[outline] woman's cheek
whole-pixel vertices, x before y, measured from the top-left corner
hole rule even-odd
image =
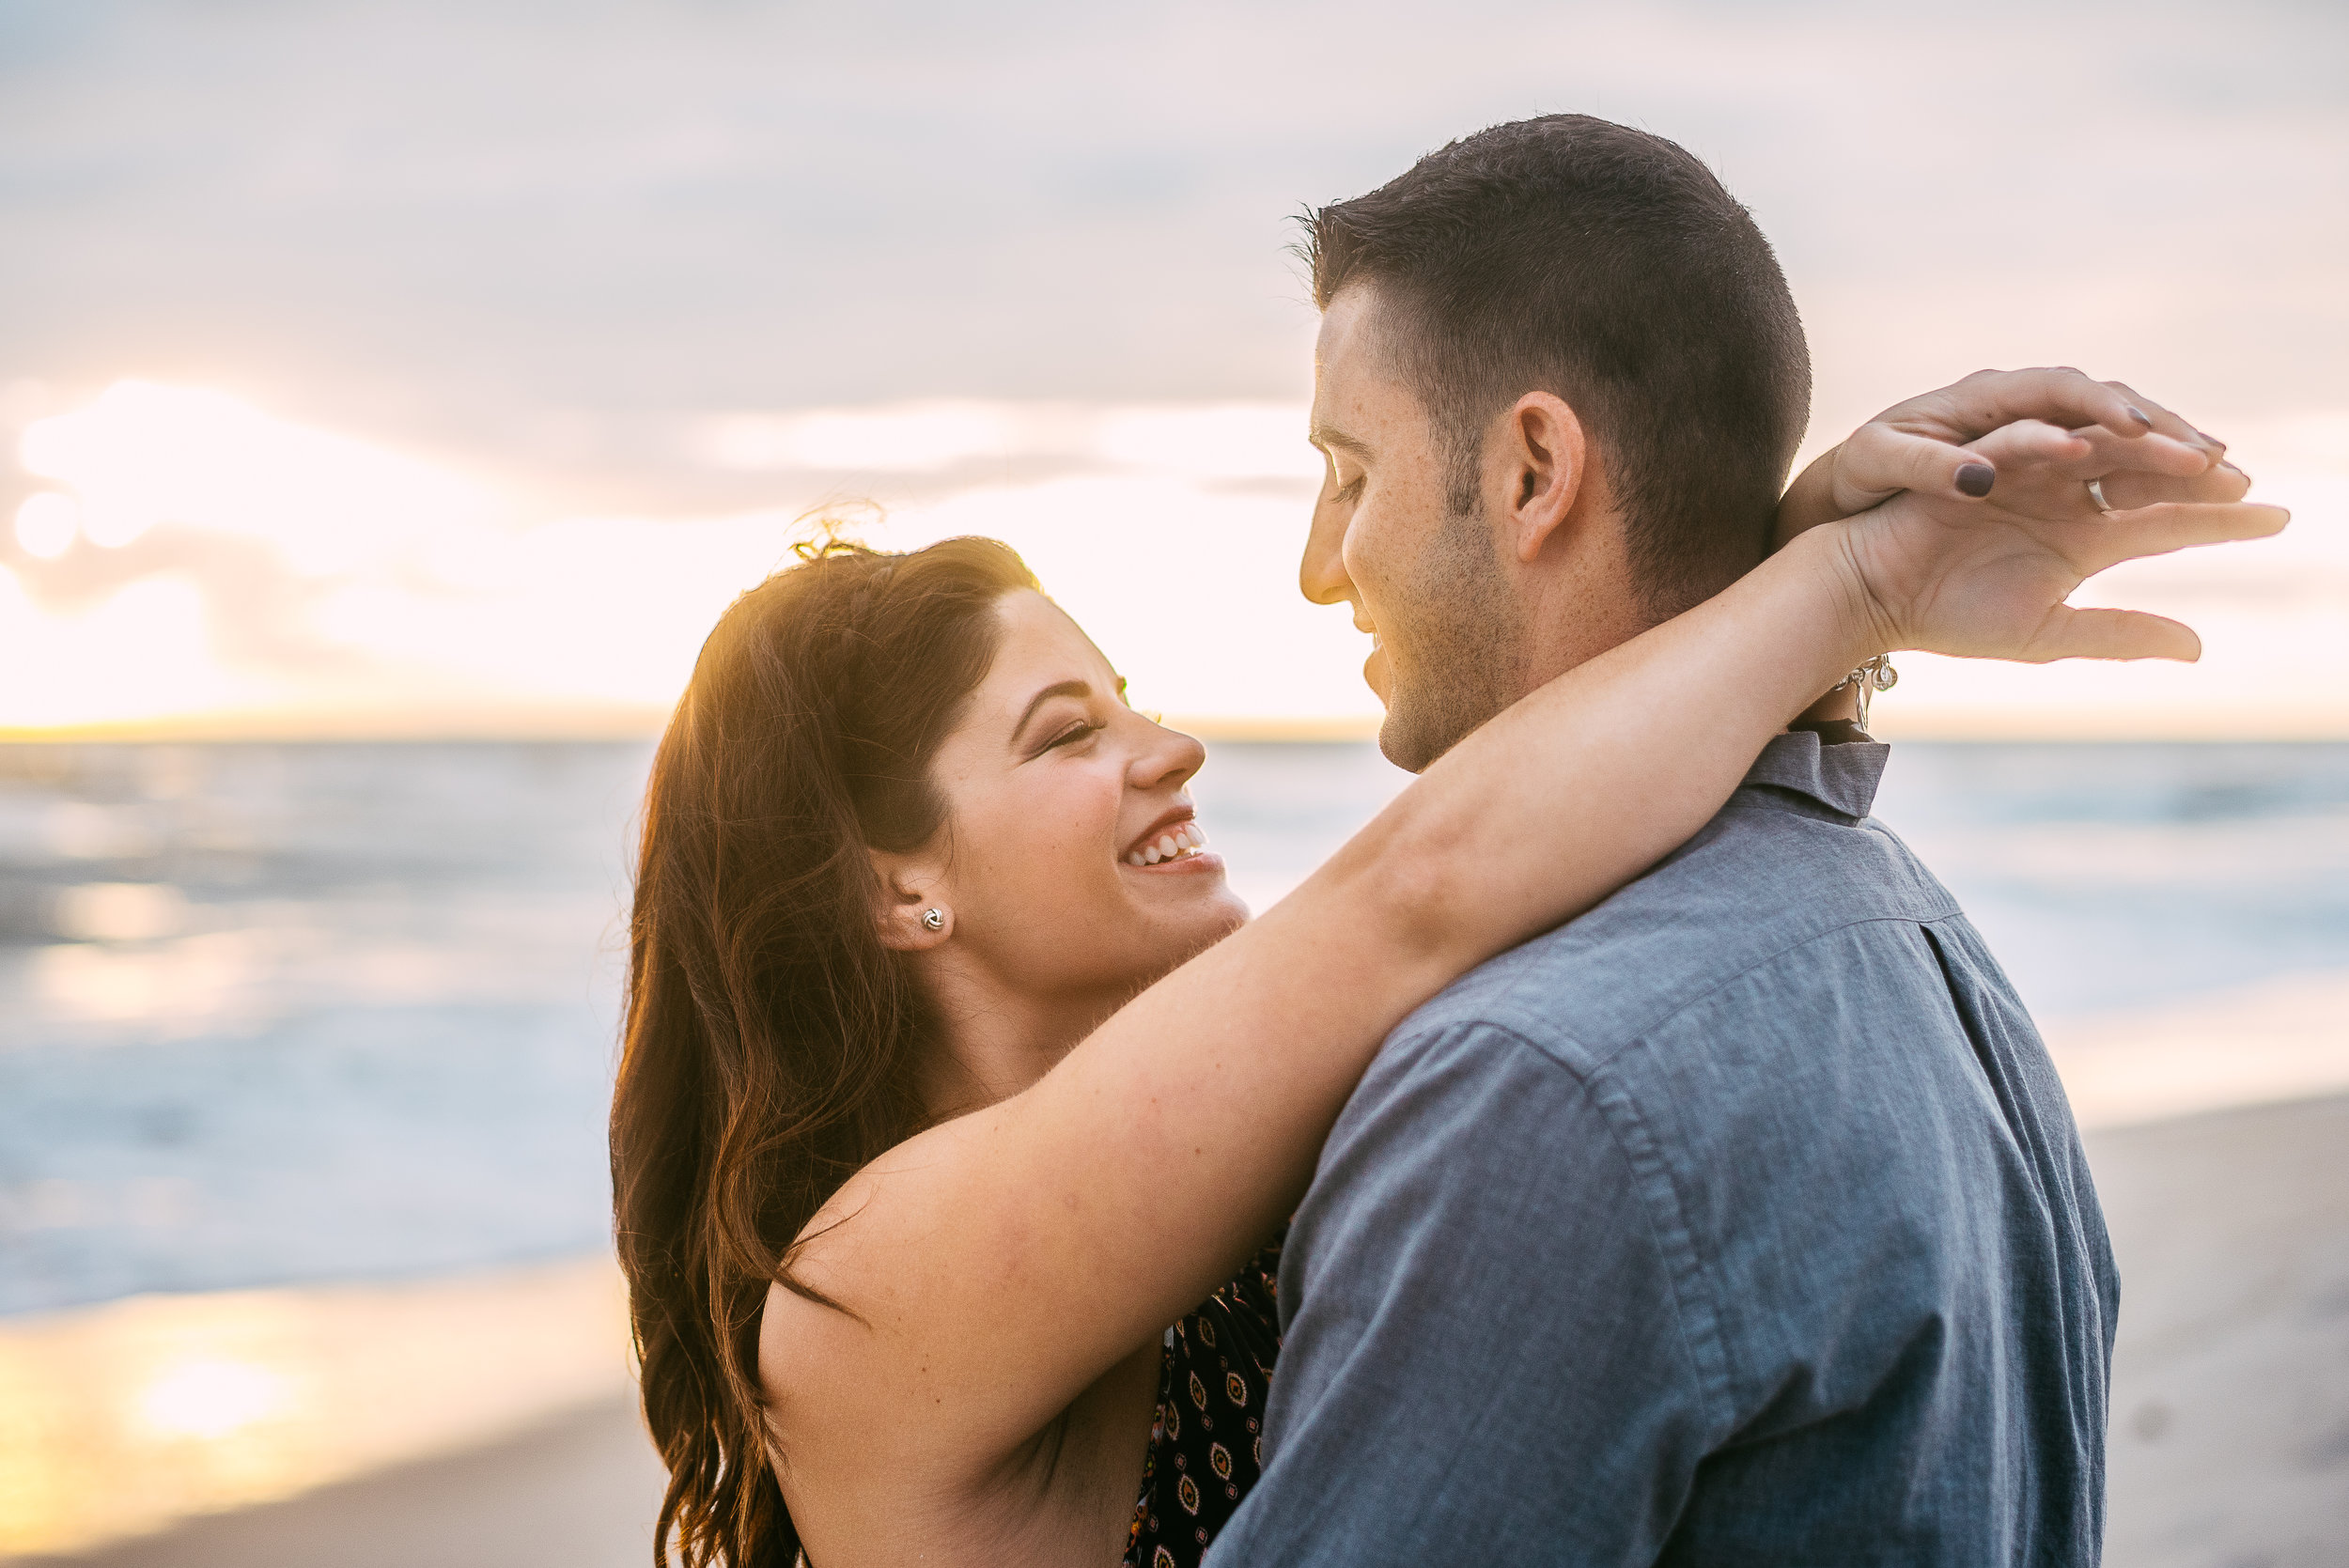
[[[1064,841],[1063,852],[1072,857],[1115,858],[1114,836],[1119,807],[1123,803],[1125,767],[1122,760],[1094,759],[1081,769],[1072,770],[1061,783],[1063,786],[1053,792],[1050,818]]]
[[[1028,803],[1018,827],[1003,836],[1003,847],[1011,852],[994,857],[999,865],[1019,880],[1065,889],[1078,883],[1092,861],[1112,858],[1112,851],[1104,847],[1111,824],[1104,822],[1094,793],[1063,790]]]

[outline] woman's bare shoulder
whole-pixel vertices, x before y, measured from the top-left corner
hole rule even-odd
[[[806,1423],[808,1411],[821,1409],[826,1429],[849,1432],[864,1424],[901,1425],[906,1412],[937,1404],[947,1389],[947,1366],[922,1352],[941,1338],[932,1272],[941,1254],[953,1251],[942,1233],[984,1228],[986,1217],[956,1212],[952,1184],[934,1178],[965,1157],[972,1117],[927,1129],[891,1148],[846,1181],[794,1240],[767,1293],[758,1332],[757,1369],[773,1424],[785,1430]]]

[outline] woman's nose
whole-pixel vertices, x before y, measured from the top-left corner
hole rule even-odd
[[[1205,744],[1190,735],[1159,725],[1153,725],[1152,744],[1146,747],[1137,761],[1132,781],[1136,788],[1146,789],[1179,788],[1205,765]]]

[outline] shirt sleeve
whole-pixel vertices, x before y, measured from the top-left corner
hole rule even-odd
[[[1525,1562],[1650,1563],[1661,1550],[1708,1444],[1704,1388],[1719,1360],[1690,1328],[1690,1257],[1661,1163],[1645,1157],[1635,1109],[1516,1034],[1478,1022],[1390,1042],[1338,1122],[1290,1234],[1281,1282],[1288,1324],[1268,1413],[1268,1469],[1206,1560],[1211,1568]]]

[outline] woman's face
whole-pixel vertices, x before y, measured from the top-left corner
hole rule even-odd
[[[1150,981],[1243,924],[1248,911],[1227,886],[1221,858],[1192,846],[1206,842],[1184,787],[1206,756],[1198,740],[1157,724],[1125,705],[1122,681],[1073,620],[1042,596],[1023,589],[998,601],[1003,634],[996,659],[933,762],[933,776],[946,798],[949,817],[937,842],[919,852],[932,897],[953,910],[950,941],[1005,986],[1031,996],[1127,991]]]

